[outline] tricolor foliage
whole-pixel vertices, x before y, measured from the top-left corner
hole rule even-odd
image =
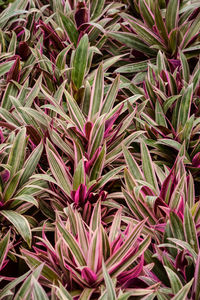
[[[200,120],[200,3],[196,0],[48,0],[0,0],[0,300],[30,299],[35,300],[85,300],[89,299],[112,300],[134,299],[139,300],[200,300]]]

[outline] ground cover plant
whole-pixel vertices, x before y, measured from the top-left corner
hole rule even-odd
[[[0,300],[20,300],[24,299],[41,300],[85,300],[89,299],[114,300],[170,300],[200,300],[200,74],[200,4],[198,0],[48,0],[0,0]]]

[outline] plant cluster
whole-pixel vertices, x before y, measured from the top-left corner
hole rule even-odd
[[[200,72],[200,2],[196,0],[48,0],[0,0],[0,300],[79,300],[97,299],[106,300],[200,300]]]

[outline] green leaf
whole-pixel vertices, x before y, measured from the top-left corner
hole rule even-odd
[[[9,250],[10,236],[10,231],[8,231],[8,232],[0,241],[0,269],[1,269],[4,262],[7,254]]]
[[[31,282],[32,278],[34,278],[38,280],[40,276],[43,266],[44,265],[39,265],[41,266],[36,267],[32,274],[28,276],[28,277],[24,282],[16,294],[14,298],[14,300],[20,300],[26,297],[30,298],[30,294],[32,291],[32,286]]]
[[[0,76],[1,78],[4,74],[8,73],[8,72],[11,68],[13,65],[15,61],[9,61],[7,62],[1,63],[0,66]]]
[[[182,222],[178,216],[177,214],[172,211],[170,213],[170,227],[172,231],[173,235],[173,237],[183,241],[185,240],[183,226]]]
[[[104,280],[106,285],[107,293],[107,299],[112,300],[116,300],[117,297],[116,296],[115,287],[111,278],[103,261],[102,260],[102,265]]]
[[[61,19],[68,36],[71,42],[74,43],[75,48],[76,46],[78,41],[79,33],[74,23],[70,18],[69,16],[65,16],[64,14],[60,13]]]
[[[39,283],[35,278],[33,275],[31,279],[31,283],[33,286],[33,290],[32,295],[33,293],[33,299],[36,300],[48,300],[49,298],[46,293],[45,291]]]
[[[69,293],[59,281],[59,287],[57,286],[54,287],[57,289],[56,294],[58,296],[59,300],[73,300],[72,296],[69,294]]]
[[[30,268],[35,268],[40,266],[43,265],[42,272],[42,276],[51,282],[56,284],[58,281],[58,276],[56,272],[46,264],[44,266],[41,261],[33,255],[35,253],[30,252],[25,249],[22,249],[21,251],[26,262]]]
[[[200,253],[199,251],[196,264],[195,268],[194,277],[193,292],[194,295],[195,293],[195,300],[199,300],[200,296]]]
[[[151,63],[152,63],[152,64],[156,62],[156,59],[153,58],[153,59],[143,61],[135,63],[129,64],[123,65],[125,66],[120,67],[115,70],[116,73],[135,73],[147,71],[148,67],[148,64]]]
[[[69,45],[65,48],[57,55],[56,60],[56,67],[61,71],[65,69],[66,63],[66,56],[69,50],[71,49],[72,45]]]
[[[139,51],[148,55],[149,56],[155,56],[157,52],[156,50],[150,48],[140,39],[134,34],[125,32],[109,32],[108,35],[109,36],[123,44],[124,44],[131,48]]]
[[[182,40],[182,42],[180,46],[180,49],[184,49],[195,35],[199,32],[200,20],[200,14],[198,14],[192,22],[193,23],[189,23],[188,29],[185,34]],[[174,2],[178,2],[176,1],[178,0],[174,1]],[[173,0],[170,1],[173,2]]]
[[[18,93],[18,90],[16,86],[13,82],[9,82],[6,87],[6,89],[4,93],[3,97],[1,101],[1,107],[8,110],[11,108],[12,104],[10,100],[10,96],[16,97]]]
[[[165,269],[168,275],[170,282],[173,294],[177,294],[182,288],[183,287],[181,281],[175,272],[169,268],[165,266]]]
[[[164,113],[166,114],[166,113],[171,106],[175,101],[181,97],[181,95],[177,95],[175,96],[170,97],[164,102],[163,109]]]
[[[37,201],[32,195],[22,194],[19,196],[15,196],[17,197],[12,198],[12,202],[9,207],[12,208],[13,208],[20,203],[25,202],[29,203],[37,207],[37,208],[39,207],[39,203]]]
[[[103,113],[107,113],[111,110],[116,99],[116,97],[118,93],[120,81],[120,77],[118,75],[113,82],[108,92],[107,93],[106,98],[104,99],[101,111],[101,115],[105,114]]]
[[[152,160],[148,149],[144,142],[145,141],[141,141],[141,151],[142,163],[142,167],[144,174],[145,177],[148,183],[150,183],[155,189],[155,191],[158,191],[158,185],[154,168]]]
[[[100,251],[101,247],[100,242],[100,230],[98,227],[94,232],[91,239],[88,250],[87,261],[87,265],[90,269],[96,273],[97,272],[98,262],[100,258]]]
[[[25,151],[26,145],[26,128],[22,128],[18,133],[15,139],[9,155],[8,162],[8,164],[12,167],[11,169],[10,176],[12,177],[22,166],[24,162]]]
[[[20,184],[18,185],[22,186],[33,174],[37,166],[41,156],[43,150],[43,146],[42,141],[33,151],[26,161],[24,165],[24,169],[20,182]]]
[[[168,3],[166,11],[166,17],[165,15],[166,22],[166,26],[169,34],[173,29],[175,29],[177,26],[178,19],[179,5],[179,1],[177,0],[170,0]]]
[[[157,45],[161,47],[161,49],[163,48],[163,44],[161,39],[157,36],[149,29],[142,24],[137,21],[137,19],[133,20],[135,21],[129,20],[127,20],[128,22],[136,33],[138,34],[139,38],[140,38],[145,41],[145,43],[149,44],[150,46],[155,45]]]
[[[178,125],[180,125],[184,126],[190,115],[191,106],[193,94],[193,84],[190,84],[183,95],[181,99],[179,110],[178,117]]]
[[[102,63],[97,70],[96,73],[95,77],[91,94],[89,111],[88,115],[88,119],[93,121],[93,117],[97,114],[98,115],[101,109],[102,105],[104,88],[104,81],[103,72],[103,68]]]
[[[106,144],[104,144],[100,153],[93,165],[92,169],[91,170],[90,181],[95,180],[99,178],[102,172],[104,165],[106,154]]]
[[[118,263],[122,260],[123,263],[123,259],[126,254],[131,248],[134,244],[141,232],[146,220],[144,220],[135,225],[132,231],[126,239],[124,243],[119,247],[117,251],[113,253],[113,254],[105,263],[108,270],[116,263]],[[119,268],[116,270],[119,271]],[[125,261],[124,263],[126,263]]]
[[[65,90],[64,92],[67,100],[67,104],[71,115],[72,119],[79,128],[79,129],[83,129],[84,125],[86,121],[84,116],[78,105],[72,96]]]
[[[126,300],[130,299],[131,293],[132,292],[126,292],[124,293],[117,298],[117,300]]]
[[[119,233],[119,230],[121,222],[121,210],[119,209],[115,215],[110,229],[109,236],[109,241],[110,243],[114,242],[115,239]]]
[[[15,228],[30,247],[31,247],[32,236],[30,226],[26,218],[18,213],[18,212],[7,210],[1,210],[0,213],[2,215],[10,222],[14,225]]]
[[[86,262],[82,252],[81,251],[77,242],[73,236],[65,229],[62,227],[64,226],[59,223],[57,223],[57,227],[59,231],[63,238],[63,240],[72,253],[74,258],[80,267],[81,266],[85,266],[86,264]]]
[[[4,202],[8,201],[14,194],[16,190],[20,180],[22,174],[24,170],[23,169],[19,171],[14,175],[14,176],[9,182],[4,191]]]
[[[24,102],[25,106],[27,107],[31,107],[35,98],[38,96],[39,92],[41,87],[42,81],[43,76],[41,74],[40,76],[35,83],[35,84],[27,96]]]
[[[16,11],[11,11],[7,13],[6,14],[5,16],[1,18],[0,25],[0,27],[4,25],[2,24],[5,23],[11,18],[15,16],[23,14],[27,14],[29,12],[26,10],[14,10]]]
[[[153,16],[153,15],[150,8],[147,4],[145,0],[140,0],[139,2],[139,6],[141,15],[145,22],[148,26],[148,27],[152,28],[155,22]]]
[[[101,222],[101,202],[100,200],[95,203],[94,207],[90,221],[90,227],[93,232],[98,229],[100,228]]]
[[[75,212],[76,216],[73,220],[73,214],[71,217],[70,223],[71,223],[73,227],[75,227],[74,223],[76,223],[77,228],[78,238],[80,245],[85,257],[87,256],[88,250],[88,238],[86,228],[85,230],[85,225],[80,214],[76,211]],[[73,231],[75,232],[74,228]],[[70,219],[70,214],[69,217]]]
[[[168,238],[168,240],[172,241],[174,243],[179,246],[183,249],[189,252],[192,256],[195,262],[196,262],[197,258],[197,254],[196,253],[193,249],[190,244],[184,241],[173,238]]]
[[[197,254],[199,251],[198,240],[197,233],[194,221],[191,213],[187,203],[185,204],[184,217],[184,228],[186,240],[196,252]]]
[[[95,186],[94,190],[95,189],[96,190],[102,187],[109,181],[113,179],[115,175],[116,175],[125,168],[123,167],[125,166],[122,166],[115,168],[112,170],[108,172],[104,175],[101,178]]]
[[[186,300],[188,299],[187,296],[192,285],[194,279],[193,279],[185,285],[172,299],[173,300]]]
[[[15,53],[16,49],[17,40],[17,36],[15,32],[16,31],[12,31],[12,36],[9,44],[8,51],[9,52]]]
[[[188,62],[186,56],[182,53],[184,52],[180,51],[180,57],[182,68],[182,74],[183,78],[185,81],[185,82],[189,83],[190,75],[190,71]]]
[[[95,290],[95,289],[88,288],[84,288],[79,298],[79,300],[89,300],[90,299],[92,294]]]
[[[149,246],[151,242],[151,238],[152,237],[148,236],[144,238],[144,239],[139,245],[137,252],[130,257],[124,263],[122,260],[121,265],[118,266],[118,267],[112,274],[113,277],[117,277],[120,273],[128,269],[130,265],[134,263],[147,249]],[[126,249],[125,252],[123,253],[126,253]]]
[[[114,148],[110,151],[109,152],[109,148],[107,152],[105,165],[107,165],[114,161],[119,157],[122,155],[122,143],[123,141],[123,145],[127,147],[134,141],[138,139],[138,137],[142,135],[143,133],[143,131],[140,131],[138,130],[129,135],[128,135],[124,140],[122,135],[121,143],[117,142],[116,141],[114,147],[112,144],[112,148]]]
[[[51,170],[51,171],[57,182],[57,183],[63,190],[67,195],[70,195],[71,191],[71,183],[67,174],[64,162],[49,148],[50,144],[50,142],[48,142],[48,143],[46,146],[47,156]]]
[[[73,60],[72,67],[73,68],[72,70],[71,77],[77,89],[78,89],[82,86],[85,75],[87,64],[88,51],[89,43],[87,34],[85,34],[81,39],[79,42],[78,47],[76,48]]]
[[[126,147],[122,146],[123,148],[124,157],[126,161],[126,163],[132,176],[136,179],[143,180],[143,175],[140,168],[134,158],[131,154]]]
[[[92,1],[91,4],[91,20],[93,20],[99,17],[100,16],[103,9],[104,8],[105,0],[101,0],[97,1]]]
[[[155,112],[156,122],[159,126],[163,126],[167,128],[167,123],[165,117],[165,115],[161,106],[158,100],[156,102]]]
[[[105,129],[105,123],[103,119],[103,117],[99,117],[101,118],[98,118],[93,126],[92,130],[90,134],[89,144],[88,148],[88,152],[90,156],[91,159],[93,155],[94,155],[96,150],[103,144],[103,140]]]
[[[126,190],[122,189],[125,199],[126,202],[130,210],[135,217],[136,215],[137,220],[141,220],[143,219],[143,215],[141,213],[138,209],[136,205],[135,207],[135,202],[134,202],[132,197]]]
[[[155,11],[154,9],[155,20],[156,26],[160,35],[163,39],[164,41],[166,46],[168,46],[169,41],[168,36],[167,29],[165,23],[164,23],[160,8],[159,7],[158,1],[155,1]]]
[[[75,192],[78,188],[80,184],[85,184],[85,176],[84,163],[84,159],[81,159],[78,164],[76,169],[74,173],[73,182],[73,189]]]
[[[29,271],[14,280],[13,280],[9,283],[2,289],[0,291],[0,299],[3,299],[7,294],[8,296],[9,291],[12,295],[13,293],[10,291],[13,289],[19,284],[25,280],[27,276],[31,273],[30,269]]]

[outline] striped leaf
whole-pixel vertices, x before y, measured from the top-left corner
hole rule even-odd
[[[112,300],[116,300],[116,294],[115,287],[111,278],[108,272],[104,262],[102,260],[102,265],[104,280],[106,285],[107,295],[107,299]]]
[[[48,141],[48,143],[46,146],[47,157],[48,159],[51,170],[51,171],[57,182],[57,183],[63,190],[67,195],[70,195],[71,191],[71,183],[68,176],[65,165],[61,158],[60,158],[48,147],[51,145]]]
[[[14,226],[18,233],[19,233],[29,246],[30,247],[31,247],[32,237],[30,226],[26,218],[17,212],[9,210],[1,210],[0,213],[3,216]]]
[[[154,17],[150,8],[147,4],[145,0],[140,0],[139,3],[140,12],[142,17],[144,21],[148,26],[148,27],[152,28],[155,22]]]
[[[118,75],[113,82],[108,92],[107,93],[106,98],[104,99],[101,111],[101,115],[105,114],[103,113],[107,113],[111,110],[116,99],[117,94],[119,89],[120,79],[120,78]]]
[[[191,213],[187,203],[185,204],[184,217],[184,228],[186,240],[196,252],[197,254],[199,251],[198,240],[197,233],[194,221]]]
[[[106,154],[106,144],[104,144],[104,145],[101,150],[101,151],[93,165],[92,170],[91,168],[91,172],[90,179],[91,181],[94,180],[98,179],[101,175],[104,165]]]
[[[78,164],[76,169],[74,173],[73,182],[73,190],[77,190],[80,185],[81,184],[85,184],[85,176],[84,161],[85,160],[81,159]]]
[[[170,282],[173,294],[177,294],[182,288],[183,287],[181,281],[175,272],[169,268],[165,266],[165,269],[168,275]]]
[[[195,295],[194,299],[197,300],[199,300],[200,298],[200,253],[199,251],[198,256],[195,269],[194,276],[193,290],[193,294]]]
[[[189,85],[182,97],[181,100],[179,109],[178,118],[178,125],[180,125],[184,126],[190,115],[191,106],[193,94],[193,84],[192,84],[190,85]]]
[[[4,262],[6,257],[9,250],[10,236],[10,231],[8,231],[8,232],[0,241],[0,271],[2,268],[2,266]]]
[[[131,48],[139,51],[148,55],[149,56],[155,56],[157,52],[156,50],[149,48],[149,46],[147,45],[139,38],[134,34],[125,32],[111,32],[107,34],[114,39],[115,39],[121,43],[126,45]]]
[[[86,121],[84,116],[76,102],[70,94],[65,90],[64,92],[66,96],[68,108],[71,115],[71,117],[74,122],[80,128],[78,129],[83,129],[84,125]]]
[[[91,94],[89,111],[88,116],[88,120],[90,120],[92,121],[94,116],[97,114],[98,115],[102,107],[103,96],[104,92],[104,81],[103,72],[103,68],[102,63],[97,70],[96,73],[94,80],[93,86]]]
[[[8,73],[8,72],[14,64],[15,61],[9,61],[7,62],[1,63],[0,66],[0,77],[7,73]]]
[[[170,0],[168,3],[166,11],[166,17],[165,15],[166,21],[166,26],[169,34],[173,29],[175,29],[177,26],[178,19],[179,5],[179,0]]]
[[[148,149],[143,140],[141,143],[141,151],[142,163],[142,167],[144,174],[145,177],[148,183],[149,183],[154,187],[155,191],[158,191],[158,185],[154,168],[152,160]]]
[[[79,33],[74,23],[70,18],[69,16],[65,16],[64,14],[60,13],[60,15],[64,28],[66,31],[69,38],[72,43],[74,43],[75,48],[76,47],[79,35]]]
[[[72,80],[78,90],[81,86],[82,86],[85,75],[87,65],[88,51],[89,43],[87,34],[85,34],[81,39],[79,42],[78,47],[76,48],[73,60],[72,67],[73,68],[72,71],[71,76]]]
[[[24,167],[24,170],[20,180],[20,186],[24,184],[29,178],[31,176],[32,176],[37,166],[41,156],[43,150],[43,146],[42,141],[33,151],[26,161],[23,167]]]
[[[23,169],[21,170],[15,174],[11,180],[9,182],[4,191],[4,200],[5,202],[9,200],[14,194],[16,190],[19,183],[21,177],[24,170]]]
[[[187,296],[189,292],[192,285],[194,279],[193,279],[185,285],[172,299],[173,300],[186,300],[188,299]]]
[[[63,238],[63,240],[72,253],[74,258],[79,266],[85,266],[86,264],[86,262],[82,252],[77,242],[73,236],[67,231],[68,230],[62,227],[64,226],[59,223],[57,223],[57,227],[60,233]]]
[[[22,166],[24,162],[25,151],[26,145],[26,128],[22,128],[18,133],[15,139],[9,155],[8,162],[9,165],[12,166],[10,174],[11,178],[17,171],[19,171]]]

